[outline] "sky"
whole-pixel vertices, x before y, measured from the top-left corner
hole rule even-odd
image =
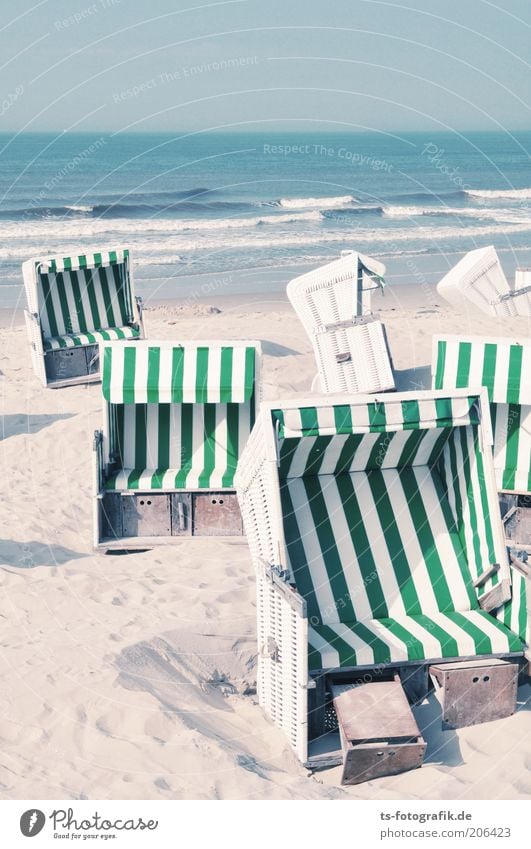
[[[79,132],[296,129],[406,131],[531,130],[531,3],[527,0],[408,0],[404,4],[393,0],[228,0],[224,3],[187,0],[2,0],[0,11],[0,132],[74,131]]]

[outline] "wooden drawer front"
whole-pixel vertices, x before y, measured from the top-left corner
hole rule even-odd
[[[171,526],[170,502],[167,494],[138,493],[122,497],[123,525],[123,534],[125,538],[136,537],[171,536]]]
[[[454,729],[502,718],[514,714],[516,707],[516,695],[519,664],[495,659],[469,661],[441,664],[430,667],[430,673],[442,690],[443,729]]]
[[[241,516],[237,498],[234,493],[218,492],[198,493],[193,495],[193,536],[240,536],[243,532]]]

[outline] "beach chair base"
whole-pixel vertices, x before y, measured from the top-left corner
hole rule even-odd
[[[70,348],[48,351],[45,355],[45,368],[48,387],[54,388],[81,383],[99,381],[99,345],[94,345]]]
[[[393,680],[364,682],[332,685],[332,695],[337,716],[343,756],[342,784],[354,785],[377,778],[396,774],[420,767],[423,761],[426,747],[401,685],[399,677],[395,676]]]
[[[430,674],[442,695],[442,728],[446,730],[469,726],[507,717],[516,711],[516,695],[519,666],[518,662],[511,662],[490,658],[482,660],[463,661],[438,664],[430,667]]]
[[[171,543],[183,538],[202,537],[243,537],[243,529],[241,516],[235,492],[176,492],[172,493],[136,492],[106,492],[100,500],[102,536],[99,546],[107,549],[149,547],[162,543]]]
[[[507,545],[513,549],[526,551],[531,554],[531,496],[527,495],[512,495],[504,494],[500,496],[500,507],[504,526]]]

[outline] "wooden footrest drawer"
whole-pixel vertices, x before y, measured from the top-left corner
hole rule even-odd
[[[376,778],[395,774],[420,767],[423,761],[426,747],[397,675],[394,680],[332,685],[333,701],[337,716],[343,753],[343,769],[342,784],[356,784]]]
[[[441,690],[443,718],[442,727],[446,729],[453,729],[472,725],[506,717],[515,712],[518,673],[519,669],[518,663],[504,661],[499,659],[473,659],[475,660],[436,664],[430,667],[430,675]]]

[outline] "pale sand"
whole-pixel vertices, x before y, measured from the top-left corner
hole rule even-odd
[[[29,352],[24,327],[0,330],[0,363],[5,435],[1,441],[3,480],[0,538],[1,588],[0,785],[3,798],[76,798],[453,799],[531,798],[531,760],[530,685],[519,690],[519,712],[505,720],[442,734],[437,704],[433,698],[415,711],[429,746],[423,769],[351,788],[340,788],[338,768],[312,776],[296,762],[282,733],[264,716],[253,694],[255,675],[254,578],[247,546],[200,540],[128,556],[96,555],[91,549],[91,441],[101,416],[100,385],[46,392],[30,372]],[[211,299],[223,312],[213,315],[204,304],[159,307],[146,313],[150,338],[256,338],[264,340],[265,395],[270,398],[308,392],[314,368],[309,342],[284,297],[269,296],[265,299]],[[426,383],[432,334],[441,331],[528,336],[530,322],[491,320],[477,313],[463,318],[443,306],[432,289],[396,286],[374,304],[382,312],[401,388]]]

